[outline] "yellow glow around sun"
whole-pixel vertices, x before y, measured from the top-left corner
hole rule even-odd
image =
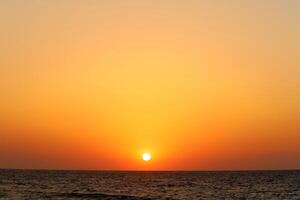
[[[143,153],[142,158],[144,161],[148,161],[151,160],[151,154],[147,153]]]

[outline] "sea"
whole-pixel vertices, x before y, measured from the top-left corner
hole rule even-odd
[[[186,199],[190,200],[197,199],[294,199],[300,199],[300,170],[271,171],[168,171],[74,171],[52,170],[18,170],[0,169],[0,199],[55,199],[59,200],[64,199],[85,200],[89,199],[118,200],[129,200],[174,199]]]

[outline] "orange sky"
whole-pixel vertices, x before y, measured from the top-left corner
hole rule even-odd
[[[152,1],[130,0],[99,1],[93,0],[83,1],[34,1],[5,0],[0,3],[0,168],[53,168],[76,169],[166,170],[268,169],[300,168],[300,12],[300,4],[297,0],[275,1],[217,1],[180,0]],[[141,154],[146,151],[151,152],[153,159],[146,163],[141,160]]]

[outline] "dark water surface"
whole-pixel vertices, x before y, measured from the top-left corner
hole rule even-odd
[[[300,199],[300,171],[261,171],[227,172],[140,172],[78,171],[35,170],[3,170],[0,170],[0,199],[105,199],[188,199]]]

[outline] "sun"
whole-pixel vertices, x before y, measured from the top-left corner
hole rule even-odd
[[[143,153],[142,158],[144,161],[148,161],[151,160],[151,154],[146,152],[147,153]]]

